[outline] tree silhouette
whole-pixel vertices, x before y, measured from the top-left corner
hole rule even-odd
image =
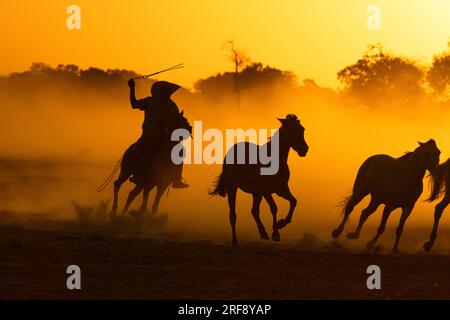
[[[235,89],[234,84],[236,79],[238,80],[240,92],[256,90],[269,91],[275,85],[279,85],[285,88],[293,87],[297,86],[295,74],[267,66],[265,66],[261,63],[252,63],[236,74],[235,72],[231,73],[231,72],[220,73],[205,79],[201,79],[196,82],[194,86],[195,89],[198,93],[211,100],[217,100],[232,95]]]
[[[433,57],[432,64],[427,74],[427,79],[430,86],[436,96],[441,100],[450,100],[450,43],[448,43],[448,47],[446,51]]]
[[[238,74],[242,68],[243,68],[251,62],[250,58],[248,57],[243,49],[239,49],[235,47],[235,42],[234,40],[230,40],[225,42],[222,48],[225,49],[229,50],[227,58],[230,61],[234,64],[234,70],[235,74]]]
[[[386,53],[381,45],[372,45],[356,63],[345,68],[337,73],[339,81],[344,85],[344,90],[364,104],[374,107],[380,107],[383,105],[407,105],[412,103],[424,93],[423,84],[424,72],[421,67],[411,60]]]
[[[105,97],[111,97],[115,99],[123,99],[126,104],[128,88],[126,84],[129,78],[135,77],[137,75],[134,71],[115,69],[109,69],[105,70],[92,67],[84,70],[73,64],[63,65],[61,64],[56,67],[52,67],[44,63],[34,62],[27,71],[11,73],[7,76],[0,76],[0,95],[10,96],[15,98],[17,102],[23,101],[26,106],[31,107],[35,105],[35,101],[45,99],[50,96],[54,97],[58,96],[63,98],[69,102],[72,99],[76,100],[81,96],[101,99]]]
[[[234,40],[230,40],[225,42],[222,48],[229,50],[227,58],[229,61],[233,62],[234,66],[234,87],[237,101],[238,105],[240,101],[240,92],[239,79],[238,75],[241,69],[245,67],[246,65],[250,63],[250,58],[246,54],[244,50],[236,48]]]

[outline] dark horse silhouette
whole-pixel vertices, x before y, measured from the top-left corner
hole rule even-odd
[[[241,157],[245,156],[245,164],[240,164],[235,161],[229,161],[230,157],[225,157],[222,173],[219,177],[214,189],[210,194],[213,195],[228,196],[228,202],[230,210],[230,222],[232,229],[232,246],[238,246],[235,227],[236,223],[236,195],[238,188],[247,193],[251,193],[253,197],[253,204],[251,212],[256,222],[260,235],[261,239],[269,239],[266,231],[259,217],[260,211],[260,204],[263,197],[269,205],[273,218],[273,229],[272,240],[276,241],[280,241],[280,235],[278,230],[290,223],[297,201],[290,191],[288,184],[290,173],[287,162],[290,148],[294,149],[300,157],[305,157],[308,151],[308,146],[304,138],[304,133],[305,129],[295,115],[289,115],[284,119],[278,119],[282,125],[276,133],[278,140],[278,146],[279,156],[277,160],[279,164],[278,171],[273,175],[261,175],[260,169],[265,166],[258,157],[256,164],[251,164],[248,160],[251,156],[249,150],[253,150],[259,152],[261,148],[266,151],[273,149],[276,140],[272,138],[269,142],[261,146],[246,142],[237,143],[228,151],[227,156],[232,155]],[[280,219],[277,223],[277,207],[272,195],[274,193],[289,201],[290,207],[287,215],[285,219]],[[240,150],[245,150],[245,155],[239,154]]]
[[[427,200],[431,202],[439,198],[444,195],[443,199],[435,206],[434,224],[431,232],[429,241],[426,242],[423,247],[426,252],[430,251],[434,244],[437,234],[439,222],[443,212],[450,202],[450,158],[445,163],[441,164],[434,169],[430,174],[431,182],[431,192],[430,196]]]
[[[419,147],[399,158],[395,159],[387,155],[376,155],[369,158],[363,163],[358,172],[353,188],[353,193],[346,201],[344,211],[344,217],[342,223],[332,233],[333,238],[337,238],[342,232],[349,216],[355,206],[365,197],[370,194],[371,200],[367,208],[362,211],[358,225],[355,232],[351,232],[346,236],[351,239],[355,239],[359,238],[360,232],[364,223],[370,215],[374,213],[380,204],[385,204],[380,225],[374,238],[367,243],[367,249],[371,250],[385,229],[385,226],[391,212],[397,208],[402,208],[402,213],[399,224],[396,231],[396,237],[393,251],[398,253],[398,246],[405,222],[413,209],[416,202],[423,190],[423,180],[426,170],[432,171],[439,163],[439,158],[440,152],[434,140],[430,140],[425,143],[419,143]]]
[[[173,181],[176,174],[176,165],[172,162],[171,155],[171,149],[181,141],[171,141],[171,137],[173,130],[180,128],[185,129],[190,133],[192,132],[192,127],[184,116],[182,111],[178,119],[174,119],[174,123],[164,133],[160,146],[156,149],[157,153],[152,159],[152,163],[145,164],[151,167],[151,170],[138,170],[138,172],[149,172],[148,176],[143,179],[138,179],[136,185],[130,192],[121,215],[125,215],[134,199],[143,191],[143,201],[140,209],[136,215],[143,215],[147,210],[147,204],[150,191],[156,186],[157,190],[151,213],[154,215],[157,211],[161,197]],[[119,177],[114,183],[114,199],[113,203],[112,216],[115,217],[118,209],[118,194],[121,186],[135,171],[135,165],[143,163],[140,161],[136,161],[136,152],[135,143],[126,150],[123,156],[121,164]]]

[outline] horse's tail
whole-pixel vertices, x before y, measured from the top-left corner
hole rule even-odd
[[[118,169],[119,169],[122,162],[123,156],[122,156],[117,163],[114,168],[112,172],[111,173],[102,184],[98,187],[96,191],[98,192],[102,192],[107,186],[113,178],[115,175]]]
[[[342,216],[346,213],[345,212],[349,210],[349,202],[352,198],[353,197],[353,193],[350,194],[344,197],[344,199],[337,204],[335,208],[338,208],[339,210],[339,215]]]
[[[450,159],[444,163],[440,165],[439,165],[429,174],[430,180],[431,192],[429,197],[426,201],[432,202],[433,201],[440,197],[445,191],[444,184],[447,178],[447,176],[450,171]]]
[[[344,198],[338,205],[341,209],[341,214],[344,215],[348,214],[352,211],[354,206],[362,200],[364,196],[368,195],[367,188],[367,172],[368,170],[367,159],[359,169],[353,185],[352,192],[346,196]]]
[[[225,197],[226,195],[226,179],[224,170],[222,170],[222,172],[215,183],[214,186],[213,190],[208,193],[212,196],[218,195],[222,197]]]

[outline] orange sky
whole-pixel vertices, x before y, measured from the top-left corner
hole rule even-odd
[[[1,3],[0,8],[0,24],[2,47],[0,51],[0,73],[23,70],[33,61],[47,62],[51,65],[73,63],[82,67],[95,66],[106,68],[124,68],[146,73],[181,62],[185,62],[186,68],[164,75],[167,80],[178,82],[189,87],[196,79],[232,68],[221,48],[226,40],[235,39],[253,60],[295,72],[301,79],[314,78],[320,85],[337,87],[336,72],[359,57],[369,43],[381,42],[388,49],[396,53],[410,56],[427,63],[434,54],[445,49],[450,35],[450,0],[281,0],[229,0],[225,1],[207,0],[167,0],[163,1],[143,0],[124,1],[120,0],[51,0],[43,1],[19,0]],[[366,29],[367,6],[373,3],[379,5],[382,10],[382,29],[378,31]],[[66,26],[66,9],[72,3],[81,7],[82,30],[68,30]]]

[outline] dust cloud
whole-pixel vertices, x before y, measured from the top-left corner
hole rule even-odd
[[[449,157],[450,146],[450,109],[418,100],[405,105],[371,107],[360,103],[338,91],[318,86],[310,80],[301,83],[297,80],[290,84],[275,81],[240,91],[239,98],[233,90],[220,95],[207,96],[204,92],[184,89],[176,93],[173,98],[190,122],[202,120],[203,129],[250,128],[279,128],[277,118],[292,113],[297,115],[306,129],[305,138],[311,149],[305,158],[300,158],[293,151],[289,158],[291,173],[290,188],[299,201],[292,223],[282,231],[282,239],[289,240],[303,239],[304,234],[311,234],[324,241],[330,241],[330,232],[340,221],[340,202],[350,191],[359,166],[369,156],[382,153],[400,157],[404,152],[415,149],[418,142],[434,138],[442,152],[441,163]],[[11,89],[12,81],[4,79],[0,97],[2,113],[0,124],[2,132],[0,136],[1,210],[22,213],[43,213],[63,219],[76,219],[71,201],[89,205],[112,199],[112,184],[101,193],[95,192],[98,185],[107,177],[127,146],[139,138],[143,112],[131,109],[128,99],[128,89],[125,77],[112,85],[104,87],[92,84],[87,88],[74,88],[63,81],[53,82],[46,89],[23,82]],[[208,195],[208,191],[221,169],[221,165],[191,164],[184,167],[184,176],[191,188],[183,190],[171,190],[161,201],[160,211],[169,213],[167,229],[208,236],[219,234],[228,236],[229,228],[227,203],[225,199]],[[407,224],[404,239],[414,247],[424,242],[432,225],[434,205],[423,201],[429,193],[427,180],[424,180],[425,190]],[[239,238],[258,239],[258,231],[250,213],[251,195],[238,192],[237,229]],[[369,237],[378,223],[381,215],[380,209],[368,221],[365,236]],[[271,231],[271,215],[264,201],[261,207],[261,216],[267,230]],[[137,83],[137,97],[149,96],[150,81]],[[353,213],[348,228],[353,229],[361,211],[368,202],[366,198]],[[288,205],[285,200],[275,197],[281,218],[287,213]],[[127,183],[121,191],[119,206],[123,205],[131,184]],[[398,210],[392,214],[388,227],[396,226],[399,216]],[[140,204],[140,196],[133,204],[136,209]],[[444,216],[442,229],[449,226]],[[425,230],[417,237],[416,228]],[[388,229],[386,238],[391,237],[392,229]]]

